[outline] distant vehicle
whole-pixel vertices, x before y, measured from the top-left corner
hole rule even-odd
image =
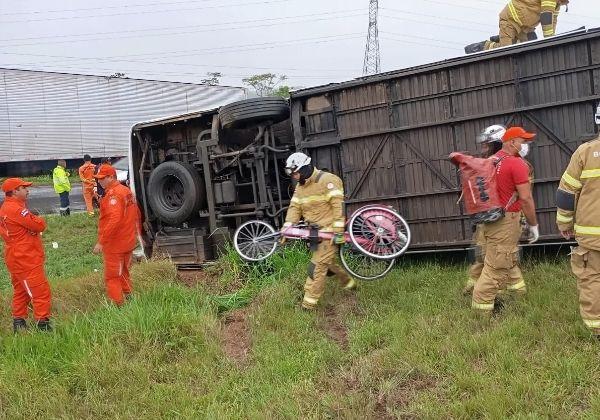
[[[129,184],[129,162],[127,157],[123,157],[115,160],[112,164],[113,168],[116,170],[117,176],[117,180],[121,183],[127,185]]]

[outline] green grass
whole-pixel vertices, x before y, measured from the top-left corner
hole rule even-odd
[[[95,237],[93,220],[72,218],[52,221],[46,240],[64,236],[73,255],[69,271],[56,261],[69,260],[66,254],[48,253],[48,266],[58,273],[52,276],[56,332],[52,334],[30,333],[13,337],[10,331],[10,292],[2,290],[0,307],[0,415],[4,418],[401,418],[598,418],[600,414],[600,378],[598,344],[591,338],[579,319],[575,281],[566,262],[527,261],[523,267],[530,293],[523,299],[510,301],[504,313],[489,321],[478,319],[469,308],[469,300],[459,294],[465,278],[465,265],[422,261],[402,264],[384,280],[361,284],[355,296],[342,292],[332,280],[316,313],[306,313],[299,309],[308,256],[301,246],[290,249],[259,266],[246,266],[231,251],[209,270],[217,278],[211,286],[186,287],[177,281],[175,269],[165,260],[135,265],[133,274],[137,297],[121,310],[105,303],[101,273],[92,272],[99,261],[85,259]],[[231,360],[224,352],[225,323],[230,312],[244,315],[250,337],[247,360]],[[347,345],[338,339],[340,334],[347,338]]]
[[[94,255],[91,251],[96,241],[97,218],[92,218],[82,213],[73,214],[67,218],[56,215],[44,216],[48,224],[48,228],[42,235],[47,261],[46,266],[46,272],[51,283],[59,282],[92,272],[102,269],[102,260],[100,256]],[[0,264],[0,289],[10,288],[10,280],[5,265]],[[2,257],[4,254],[4,243],[0,240],[0,250]],[[52,248],[52,242],[58,242],[58,249]]]
[[[50,174],[38,175],[39,176],[20,177],[29,182],[33,182],[33,186],[44,186],[53,185],[53,180],[51,172]],[[82,182],[79,177],[77,169],[74,170],[71,170],[71,174],[69,178],[71,185]],[[5,178],[0,178],[0,183],[4,181]]]

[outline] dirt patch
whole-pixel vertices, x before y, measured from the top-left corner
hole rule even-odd
[[[374,409],[376,418],[387,419],[394,419],[398,418],[407,419],[414,419],[418,417],[407,411],[405,411],[411,401],[414,399],[418,392],[436,387],[437,381],[432,377],[419,374],[413,374],[408,378],[395,386],[384,390],[380,389],[378,393]]]
[[[251,346],[251,336],[247,310],[240,309],[230,312],[224,315],[222,337],[222,344],[225,354],[238,365],[242,365],[246,362]]]
[[[186,269],[177,271],[177,280],[183,284],[191,288],[200,287],[209,294],[215,294],[215,295],[232,293],[241,287],[241,283],[237,282],[231,282],[227,284],[221,283],[219,273],[214,270],[208,269]]]
[[[208,283],[212,280],[211,276],[207,275],[209,274],[203,270],[177,270],[177,280],[189,287],[197,287],[200,283],[200,285],[204,285]]]
[[[347,329],[343,322],[343,319],[337,307],[333,304],[329,304],[320,312],[317,318],[317,326],[324,331],[327,337],[337,343],[343,350],[347,350],[349,342],[348,339]]]

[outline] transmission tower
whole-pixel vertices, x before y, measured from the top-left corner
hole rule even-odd
[[[378,0],[369,0],[369,20],[368,33],[365,51],[363,69],[363,75],[375,74],[380,72],[380,59],[378,35],[378,25],[377,21],[378,13]]]

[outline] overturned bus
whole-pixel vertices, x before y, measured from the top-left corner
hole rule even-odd
[[[276,98],[257,98],[234,103],[216,110],[195,113],[139,124],[132,128],[131,158],[137,198],[143,207],[146,233],[156,249],[165,250],[176,262],[196,264],[212,257],[242,221],[261,217],[278,227],[291,195],[292,187],[282,171],[284,159],[291,151],[302,150],[311,155],[316,166],[336,173],[344,180],[347,214],[366,203],[391,204],[408,221],[412,232],[411,252],[464,249],[470,246],[472,228],[459,200],[460,186],[456,169],[447,156],[453,151],[477,152],[476,134],[490,124],[520,125],[538,134],[528,158],[535,167],[534,196],[537,204],[542,244],[560,240],[555,227],[554,193],[572,152],[582,143],[598,136],[592,113],[600,97],[600,30],[588,30],[407,69],[292,92],[289,103]]]

